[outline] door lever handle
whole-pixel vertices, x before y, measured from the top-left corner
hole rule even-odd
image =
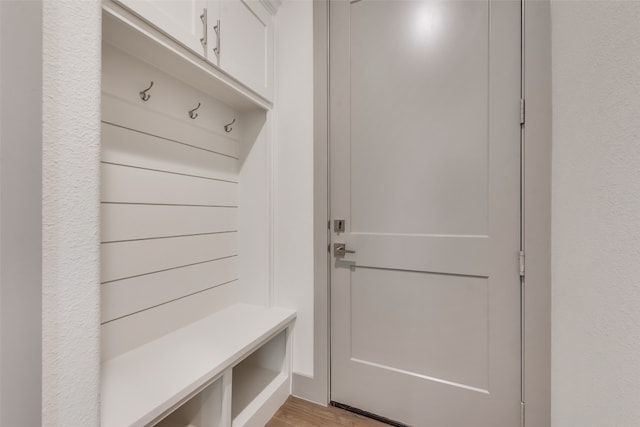
[[[348,250],[345,243],[334,243],[334,256],[337,258],[341,258],[345,256],[347,254],[354,254],[357,252],[353,250]]]

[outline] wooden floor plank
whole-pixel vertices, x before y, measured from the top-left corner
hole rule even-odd
[[[330,426],[337,427],[388,427],[388,425],[344,410],[333,407],[326,407],[291,396],[278,411],[265,427],[326,427]]]

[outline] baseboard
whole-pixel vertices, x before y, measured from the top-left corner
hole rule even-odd
[[[326,384],[321,384],[319,379],[306,376],[301,374],[293,373],[292,378],[292,394],[297,397],[321,405],[328,406],[329,402],[328,395],[326,391]]]

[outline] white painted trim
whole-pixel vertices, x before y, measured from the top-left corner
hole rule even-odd
[[[271,124],[275,122],[274,110],[270,110],[267,114],[267,123],[269,127],[266,138],[266,157],[267,191],[268,196],[267,200],[268,228],[268,296],[267,306],[272,308],[275,304],[276,295],[275,272],[275,189],[275,159],[274,155],[275,127]],[[274,63],[274,73],[276,67]],[[275,83],[275,75],[273,80]]]
[[[271,15],[276,15],[279,9],[282,4],[282,0],[260,0],[261,3],[267,10]]]
[[[327,227],[328,217],[328,0],[314,0],[313,11],[314,41],[314,163],[314,220],[313,224],[314,248],[314,375],[310,377],[293,373],[293,394],[307,400],[326,405],[329,401],[329,320],[329,280],[328,237]]]
[[[551,423],[550,417],[551,379],[551,216],[551,147],[552,143],[551,126],[551,16],[549,0],[525,0],[525,83],[524,90],[526,98],[525,151],[524,233],[526,237],[524,245],[526,261],[524,317],[524,375],[525,427],[549,427]]]

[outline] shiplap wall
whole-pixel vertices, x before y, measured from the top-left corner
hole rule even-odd
[[[231,304],[240,298],[238,279],[238,229],[239,169],[241,165],[243,128],[242,121],[236,122],[231,133],[225,133],[223,126],[241,115],[210,97],[156,69],[106,44],[103,48],[101,183],[101,290],[102,358],[108,359]],[[148,103],[140,100],[139,91],[149,86],[151,79],[154,83]],[[198,119],[190,119],[187,112],[201,102]]]

